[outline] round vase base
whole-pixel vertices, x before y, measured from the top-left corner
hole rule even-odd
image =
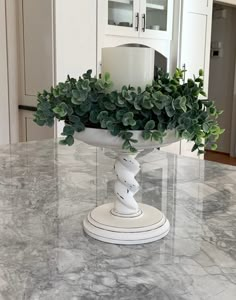
[[[111,203],[108,203],[95,208],[95,209],[90,212],[83,222],[84,229],[87,234],[96,239],[105,242],[115,244],[142,244],[156,241],[164,237],[168,234],[170,226],[169,222],[161,211],[151,206],[144,204],[138,204],[141,211],[140,215],[134,217],[113,215],[112,210],[115,204]]]

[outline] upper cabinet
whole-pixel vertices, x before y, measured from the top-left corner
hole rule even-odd
[[[140,36],[143,37],[149,38],[168,39],[172,39],[172,31],[173,9],[173,0],[145,0],[140,2],[141,17],[141,21]]]
[[[98,4],[103,6],[101,10],[103,14],[100,20],[103,22],[105,34],[112,35],[116,35],[130,37],[135,37],[159,39],[171,39],[172,35],[173,4],[173,0],[103,0]]]

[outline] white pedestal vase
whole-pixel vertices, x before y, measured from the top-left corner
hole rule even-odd
[[[85,142],[85,143],[99,147],[108,148],[117,152],[118,156],[115,162],[114,168],[117,178],[114,188],[116,199],[115,203],[110,203],[99,206],[92,210],[84,220],[83,224],[85,232],[94,238],[105,242],[117,244],[140,244],[152,242],[160,239],[168,234],[170,225],[163,213],[154,207],[144,204],[138,204],[134,197],[139,189],[139,185],[135,178],[140,170],[140,165],[136,159],[136,155],[125,152],[122,149],[123,140],[121,138],[112,136],[107,130],[99,129],[86,128],[85,131],[75,134],[75,138]],[[169,131],[161,145],[154,141],[145,141],[142,137],[142,131],[133,131],[133,138],[139,141],[134,145],[138,151],[155,148],[167,145],[177,141],[174,131]]]

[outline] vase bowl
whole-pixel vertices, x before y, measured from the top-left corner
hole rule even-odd
[[[106,148],[118,151],[122,150],[122,146],[124,142],[124,140],[117,136],[112,136],[108,130],[103,129],[89,128],[85,128],[85,130],[80,132],[76,132],[74,135],[75,138],[82,141],[86,143],[97,147]],[[132,139],[136,139],[138,142],[133,144],[136,149],[140,151],[147,149],[152,149],[165,146],[178,141],[178,139],[176,136],[175,130],[169,130],[163,140],[163,143],[157,142],[159,141],[144,140],[142,136],[142,130],[128,130],[133,133]]]
[[[85,232],[90,236],[101,241],[116,244],[142,244],[156,241],[164,237],[168,234],[170,226],[169,222],[163,213],[154,207],[141,203],[137,203],[134,197],[139,189],[139,184],[135,178],[140,170],[140,165],[136,158],[137,153],[131,153],[127,150],[123,150],[122,147],[124,141],[119,137],[112,136],[108,130],[100,129],[87,128],[83,131],[75,134],[75,138],[93,146],[111,149],[115,151],[118,157],[115,162],[114,169],[117,179],[114,186],[114,192],[116,196],[115,203],[104,204],[93,209],[86,217],[83,222]],[[133,145],[139,152],[143,150],[156,148],[162,146],[166,146],[174,142],[178,141],[174,131],[167,131],[167,135],[163,138],[163,143],[159,143],[155,141],[144,140],[142,136],[142,131],[130,131],[138,142]]]

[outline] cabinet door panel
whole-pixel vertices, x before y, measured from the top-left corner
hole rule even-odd
[[[94,74],[96,73],[96,1],[92,0],[81,1],[75,0],[70,0],[70,5],[68,5],[68,0],[57,0],[55,3],[55,24],[56,30],[55,39],[56,61],[55,69],[56,71],[55,77],[57,82],[65,80],[68,74],[72,77],[78,78],[78,77],[89,69],[92,69]]]
[[[134,3],[128,0],[117,0],[119,1],[112,0],[108,0],[108,25],[120,26],[129,28],[132,24],[133,26],[134,8]]]
[[[55,68],[55,82],[65,81],[68,74],[72,77],[78,78],[80,76],[89,69],[92,69],[94,76],[96,73],[96,67],[97,39],[96,26],[97,22],[96,17],[96,12],[97,8],[96,1],[92,0],[81,1],[75,0],[70,0],[70,5],[68,5],[68,0],[57,0],[55,3],[55,25],[56,29],[55,42],[56,53]],[[57,122],[57,135],[60,136],[64,123],[65,122]]]
[[[211,2],[212,0],[188,0],[186,1],[188,2],[183,5],[188,5],[189,10],[193,12],[198,12],[196,11],[200,12],[198,13],[206,11],[211,6]]]
[[[193,74],[198,74],[199,69],[204,69],[206,52],[205,43],[206,38],[207,22],[207,16],[193,13],[188,13],[184,21],[186,26],[182,34],[182,52],[181,50],[182,65],[186,64],[185,65],[187,71],[185,76],[193,78]]]
[[[26,137],[26,141],[32,141],[39,140],[50,139],[54,137],[54,132],[53,128],[49,128],[43,127],[38,126],[33,120],[33,118],[27,118],[25,119],[26,123],[26,133],[27,133]]]
[[[33,121],[34,117],[34,113],[30,111],[23,110],[19,110],[19,114],[20,134],[20,142],[36,141],[37,140],[50,139],[54,137],[54,128],[43,127],[39,126]]]
[[[24,80],[24,95],[33,96],[37,95],[37,92],[51,87],[53,80],[53,56],[52,58],[53,52],[52,22],[53,24],[52,15],[52,0],[22,0],[23,33],[23,50],[24,72],[25,77]]]
[[[203,69],[205,73],[204,80],[204,88],[207,94],[208,92],[208,80],[209,74],[210,54],[211,32],[212,16],[212,12],[213,0],[207,0],[207,7],[205,7],[203,1],[200,1],[204,6],[196,5],[196,1],[190,0],[185,0],[183,4],[183,16],[182,25],[181,29],[182,33],[180,49],[180,56],[179,65],[182,69],[184,64],[187,71],[186,77],[192,77],[193,74],[198,74],[199,68]]]

